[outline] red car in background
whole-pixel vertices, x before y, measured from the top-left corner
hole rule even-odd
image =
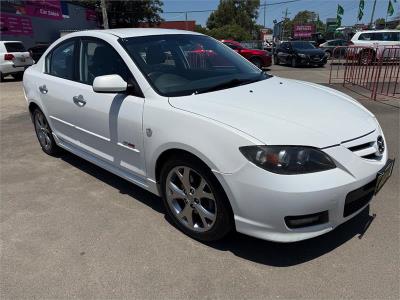
[[[259,68],[266,68],[271,66],[272,62],[272,56],[268,51],[255,49],[249,49],[244,47],[238,42],[231,40],[222,40],[220,41],[229,47],[234,50],[247,59]]]

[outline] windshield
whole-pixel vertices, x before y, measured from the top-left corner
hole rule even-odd
[[[296,49],[315,49],[315,46],[308,42],[293,42],[292,45],[293,48]]]
[[[6,48],[7,52],[24,52],[26,51],[24,45],[22,43],[18,42],[6,42],[4,44]]]
[[[270,77],[259,69],[223,44],[207,36],[184,34],[176,34],[172,35],[159,35],[136,37],[121,39],[120,42],[156,91],[163,96],[181,96],[202,93],[223,89],[266,79]]]

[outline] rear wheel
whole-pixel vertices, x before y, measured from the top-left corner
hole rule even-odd
[[[161,173],[161,186],[163,198],[167,213],[172,219],[177,227],[186,234],[198,240],[205,241],[213,241],[221,239],[229,233],[233,228],[233,218],[229,202],[217,179],[208,167],[202,163],[188,156],[180,156],[170,159],[163,167]]]
[[[34,110],[33,115],[33,121],[35,129],[36,134],[40,145],[42,149],[46,154],[50,155],[54,155],[58,153],[59,149],[59,148],[56,144],[53,137],[51,128],[50,127],[45,116],[41,110],[37,108],[37,109]]]

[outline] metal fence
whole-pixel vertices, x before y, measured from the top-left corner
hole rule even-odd
[[[361,88],[372,100],[393,98],[400,99],[400,46],[379,47],[343,46],[341,47],[336,47],[333,52],[331,58],[329,82],[331,84],[338,83],[350,89],[357,87]]]

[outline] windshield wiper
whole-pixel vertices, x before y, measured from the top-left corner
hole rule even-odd
[[[243,79],[236,78],[229,80],[229,81],[218,84],[217,85],[195,91],[195,94],[200,94],[215,91],[219,90],[233,87],[242,85],[248,83],[255,82],[253,81],[258,81],[258,79]]]

